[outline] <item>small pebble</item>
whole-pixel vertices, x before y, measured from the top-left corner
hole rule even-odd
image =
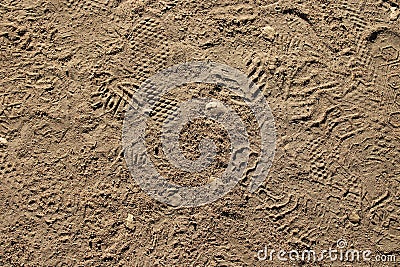
[[[216,102],[209,102],[211,103],[207,103],[205,108],[212,114],[216,115],[224,113],[224,105],[222,103]]]
[[[0,145],[7,145],[8,143],[8,142],[5,138],[1,137],[0,138]]]
[[[126,227],[132,230],[135,229],[134,216],[132,214],[128,214],[128,215],[126,219]]]
[[[262,31],[261,36],[270,41],[272,41],[276,38],[275,37],[276,32],[274,28],[270,26],[267,26],[263,28]]]
[[[357,212],[355,211],[354,211],[350,213],[348,217],[350,222],[351,222],[355,224],[359,223],[361,219]]]

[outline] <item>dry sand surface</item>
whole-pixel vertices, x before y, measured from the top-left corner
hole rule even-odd
[[[222,1],[72,0],[1,0],[0,5],[0,266],[400,266],[390,260],[395,256],[400,263],[400,60],[399,0],[280,0]],[[274,160],[264,183],[253,193],[249,192],[247,175],[226,195],[214,202],[197,207],[177,208],[155,200],[143,191],[127,169],[121,138],[125,109],[144,81],[160,70],[190,61],[211,61],[228,65],[246,74],[263,93],[275,118],[276,148]],[[192,186],[206,184],[224,171],[230,159],[229,140],[226,129],[213,120],[196,119],[183,127],[180,140],[182,152],[187,159],[194,160],[199,157],[198,142],[205,137],[213,139],[217,150],[216,161],[201,173],[190,175],[169,165],[159,147],[160,124],[150,120],[146,135],[148,154],[161,173],[177,184]],[[347,262],[343,260],[307,261],[284,261],[278,258],[262,260],[256,254],[264,248],[289,251],[340,249],[371,250],[371,261]],[[171,92],[166,97],[170,106],[154,110],[152,114],[161,118],[180,101],[204,93],[228,103],[226,89],[206,84],[188,84]],[[246,173],[250,175],[256,165],[260,144],[252,114],[245,107],[239,111],[254,146]]]

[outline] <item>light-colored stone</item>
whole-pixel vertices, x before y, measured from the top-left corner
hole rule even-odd
[[[134,216],[132,214],[128,214],[127,218],[125,219],[126,223],[126,227],[132,230],[135,229]]]
[[[216,115],[221,114],[225,112],[225,108],[223,104],[219,102],[211,102],[206,104],[206,110],[207,110],[212,114]]]
[[[354,211],[350,213],[348,217],[350,222],[354,223],[355,224],[359,223],[361,219],[358,213],[359,212]]]
[[[389,18],[392,22],[393,21],[397,20],[400,14],[400,10],[396,7],[391,7],[391,12]]]
[[[265,26],[262,30],[262,34],[261,32],[262,37],[270,41],[273,41],[275,37],[276,32],[274,28],[268,25],[269,26]]]
[[[5,138],[1,137],[0,138],[0,145],[7,145],[8,143],[8,142]]]

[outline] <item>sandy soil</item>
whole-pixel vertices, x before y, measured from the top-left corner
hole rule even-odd
[[[257,252],[265,247],[277,250],[327,249],[337,246],[337,240],[345,240],[348,248],[373,251],[374,255],[396,255],[400,262],[400,100],[400,52],[399,3],[395,0],[327,0],[295,1],[283,0],[221,1],[71,0],[43,1],[3,0],[0,6],[0,266],[398,266],[394,263],[371,262],[268,262],[257,259]],[[216,202],[196,208],[174,208],[154,200],[142,191],[129,172],[122,151],[121,136],[125,107],[143,82],[158,70],[193,60],[211,60],[242,70],[262,90],[275,117],[277,140],[276,154],[266,182],[254,193],[248,193],[245,178],[228,194]],[[182,133],[182,147],[187,158],[196,159],[198,140],[210,133],[217,143],[219,156],[216,165],[201,175],[186,176],[160,165],[160,171],[171,174],[173,182],[193,185],[206,183],[211,175],[219,175],[228,159],[229,149],[224,129],[212,122],[193,121]],[[149,148],[155,162],[162,160],[154,156],[151,145],[157,144],[157,135],[148,134]],[[171,101],[185,95],[187,88],[181,88],[170,94]],[[250,120],[247,129],[255,132]],[[214,94],[223,101],[224,94]]]

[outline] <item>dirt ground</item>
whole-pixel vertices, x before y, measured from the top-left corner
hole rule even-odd
[[[316,0],[306,1],[272,0],[228,1],[64,0],[50,1],[2,0],[0,8],[0,266],[399,266],[392,262],[346,262],[260,261],[256,253],[266,247],[277,250],[327,249],[336,247],[338,239],[344,241],[346,248],[372,251],[373,255],[395,255],[400,263],[400,60],[400,9],[398,0]],[[124,158],[121,141],[124,110],[141,83],[159,70],[194,60],[208,60],[225,64],[241,70],[262,90],[275,118],[277,140],[275,158],[265,183],[254,193],[247,191],[246,178],[224,197],[213,203],[193,208],[175,208],[154,200],[141,189],[129,172]],[[228,160],[229,144],[225,130],[212,122],[193,121],[182,133],[182,148],[186,157],[196,159],[199,133],[213,133],[220,153],[216,165],[202,175],[188,176],[171,175],[174,182],[184,184],[206,184],[210,176],[219,174]],[[174,96],[185,95],[185,88],[179,88]],[[148,141],[158,143],[150,130]],[[171,172],[164,165],[161,172]],[[224,98],[216,92],[216,98]]]

